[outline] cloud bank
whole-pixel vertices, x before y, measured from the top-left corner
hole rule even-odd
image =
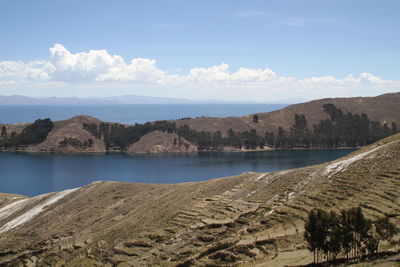
[[[231,71],[229,65],[224,63],[216,66],[193,68],[185,74],[170,73],[157,67],[155,59],[136,58],[127,63],[120,55],[111,55],[105,50],[91,50],[87,52],[73,53],[69,51],[61,44],[56,44],[49,49],[49,56],[47,60],[27,62],[5,61],[0,61],[0,92],[13,89],[16,94],[23,87],[25,91],[31,88],[53,88],[53,95],[58,95],[57,90],[64,88],[70,88],[83,91],[88,95],[111,95],[131,93],[131,94],[146,93],[153,95],[196,98],[201,99],[214,98],[234,100],[246,100],[265,101],[273,99],[296,98],[314,98],[334,96],[372,95],[400,90],[400,81],[386,80],[370,73],[362,73],[341,78],[330,76],[323,76],[300,79],[294,77],[280,76],[270,69],[254,69],[242,67],[235,71]]]

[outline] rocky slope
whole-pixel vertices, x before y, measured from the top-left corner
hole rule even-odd
[[[400,224],[400,134],[380,141],[333,162],[297,169],[268,173],[246,173],[236,176],[195,183],[169,184],[144,184],[109,182],[96,182],[83,187],[29,198],[21,196],[0,194],[0,266],[9,266],[123,266],[274,266],[295,265],[312,262],[312,254],[307,251],[302,236],[304,221],[310,209],[319,207],[337,211],[341,209],[360,205],[367,217],[389,216],[391,221]]]

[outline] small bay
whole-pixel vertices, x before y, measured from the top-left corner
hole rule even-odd
[[[39,194],[79,187],[98,180],[108,180],[126,182],[155,183],[172,183],[200,181],[214,178],[235,175],[248,171],[262,172],[296,168],[330,161],[345,155],[354,150],[331,149],[333,150],[290,150],[254,152],[202,152],[186,154],[179,153],[163,154],[138,154],[132,155],[118,154],[79,155],[69,154],[36,154],[9,152],[0,152],[0,192],[20,194],[31,196]],[[173,104],[159,105],[144,104],[142,105],[38,105],[0,106],[0,123],[31,122],[39,118],[49,117],[53,120],[63,120],[78,115],[90,115],[105,121],[117,122],[131,124],[158,120],[205,116],[220,117],[235,116],[272,111],[285,107],[285,104]]]
[[[200,181],[214,178],[235,175],[248,171],[264,172],[295,168],[327,162],[348,154],[355,150],[332,149],[330,150],[285,150],[254,152],[202,152],[186,154],[173,153],[169,154],[137,154],[133,155],[117,154],[83,155],[49,154],[36,154],[9,152],[0,152],[0,192],[20,194],[31,196],[44,193],[63,190],[82,186],[97,180],[108,180],[126,182],[155,183],[172,183]]]

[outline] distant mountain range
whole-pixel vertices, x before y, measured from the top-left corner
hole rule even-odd
[[[132,104],[237,104],[241,103],[246,104],[257,103],[259,102],[243,101],[208,100],[194,100],[183,98],[152,97],[148,96],[132,95],[101,97],[90,97],[86,98],[70,97],[53,97],[39,98],[17,95],[10,96],[0,96],[0,105],[93,105]],[[288,99],[280,102],[285,104],[298,103],[302,101],[301,99]],[[262,103],[277,103],[272,101],[266,101]]]

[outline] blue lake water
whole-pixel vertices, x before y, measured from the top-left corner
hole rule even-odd
[[[216,117],[239,116],[255,113],[267,112],[283,108],[287,104],[157,104],[141,104],[137,105],[17,105],[0,105],[0,123],[32,122],[39,118],[50,118],[53,120],[63,120],[78,115],[90,115],[104,121],[126,123],[126,124],[143,123],[149,121],[175,119],[179,119],[183,117],[194,117],[207,116]]]
[[[108,180],[128,182],[161,183],[173,183],[206,180],[211,178],[235,175],[248,171],[264,172],[301,167],[329,161],[345,155],[354,150],[295,150],[290,151],[246,152],[202,152],[190,154],[161,154],[157,155],[151,154],[130,155],[118,154],[84,155],[38,154],[32,154],[8,152],[0,152],[0,192],[14,193],[32,196],[43,193],[82,186],[96,180]]]
[[[206,152],[187,154],[161,154],[157,155],[145,154],[131,156],[122,154],[82,155],[34,154],[0,152],[0,192],[14,193],[32,196],[33,195],[82,186],[96,180],[109,180],[129,182],[164,183],[173,183],[206,180],[211,178],[235,175],[248,171],[273,171],[293,168],[316,164],[332,160],[351,152],[351,150],[300,150],[296,151],[284,151],[231,153],[223,152]],[[154,105],[144,104],[142,105],[62,105],[0,106],[0,123],[31,122],[39,118],[45,118],[49,117],[53,120],[62,120],[77,115],[90,115],[105,121],[119,122],[131,124],[164,119],[177,119],[185,117],[211,116],[215,117],[238,116],[254,113],[266,112],[283,108],[285,104],[240,104]]]

